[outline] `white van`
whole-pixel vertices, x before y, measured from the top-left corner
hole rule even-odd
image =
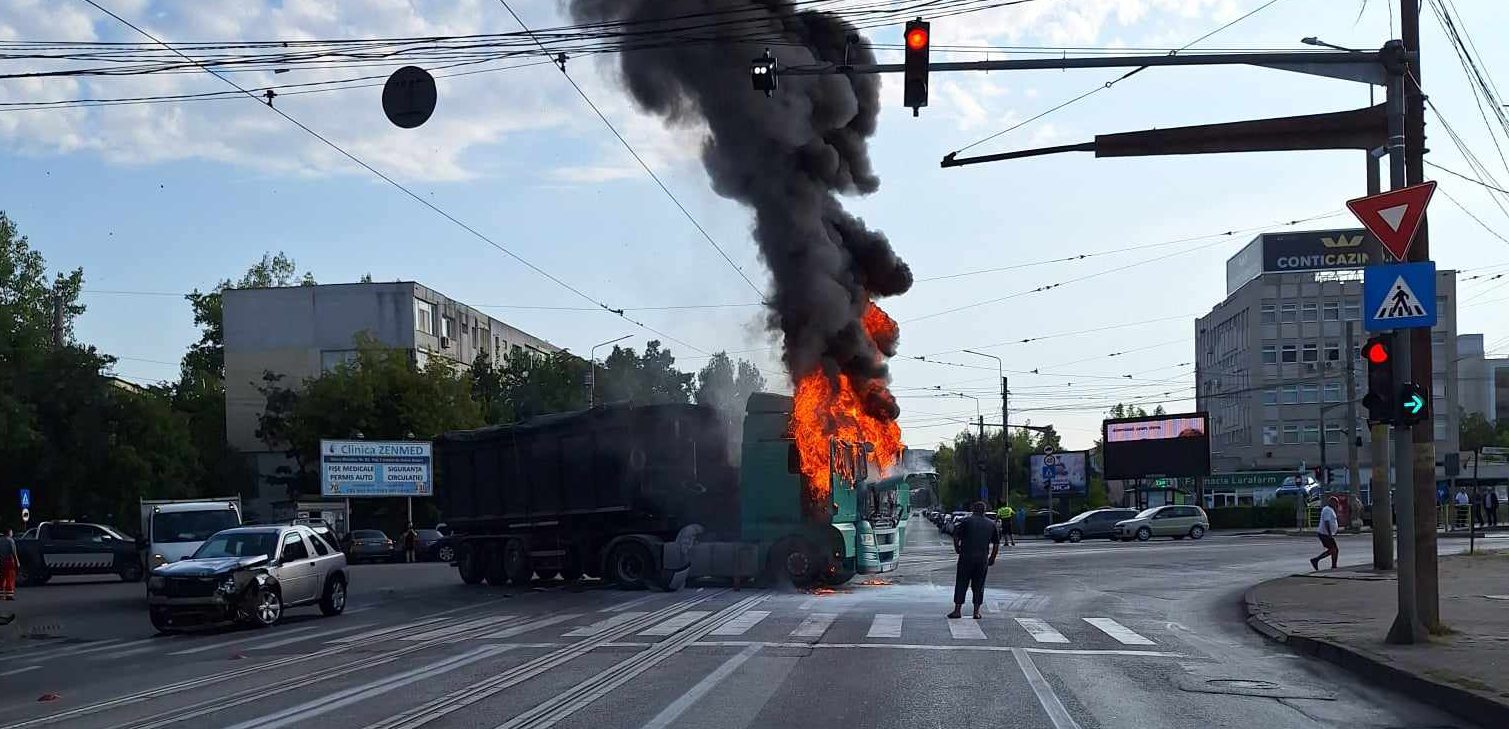
[[[142,540],[144,544],[147,570],[191,556],[204,541],[219,531],[242,526],[240,497],[209,500],[179,500],[175,501],[141,500]]]

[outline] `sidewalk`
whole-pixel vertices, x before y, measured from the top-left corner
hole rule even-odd
[[[1441,619],[1450,631],[1420,646],[1394,646],[1382,642],[1396,614],[1397,586],[1394,574],[1375,572],[1365,567],[1318,572],[1277,579],[1254,586],[1245,596],[1249,623],[1254,629],[1302,653],[1326,659],[1386,687],[1407,694],[1484,726],[1509,726],[1509,553],[1445,557],[1439,561]]]

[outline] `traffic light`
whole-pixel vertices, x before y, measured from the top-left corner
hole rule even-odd
[[[1395,405],[1398,391],[1394,384],[1393,367],[1392,338],[1385,336],[1376,336],[1367,340],[1360,352],[1367,363],[1368,379],[1368,391],[1361,401],[1367,411],[1367,419],[1370,424],[1395,424],[1400,414]]]
[[[907,23],[905,27],[904,96],[904,105],[912,109],[915,117],[920,107],[928,106],[928,81],[930,38],[930,23],[918,19]]]
[[[753,59],[751,67],[751,79],[754,90],[764,92],[767,97],[771,96],[777,87],[778,83],[776,59],[767,50],[762,58]]]
[[[1430,397],[1423,386],[1413,383],[1406,383],[1399,389],[1397,424],[1403,426],[1411,426],[1430,417],[1429,409]]]

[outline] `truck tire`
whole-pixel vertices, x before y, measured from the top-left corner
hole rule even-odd
[[[822,571],[815,551],[805,539],[793,538],[780,541],[772,548],[766,569],[775,585],[788,585],[798,588],[805,588],[814,584],[818,579]]]
[[[855,577],[856,573],[851,570],[840,569],[826,574],[823,579],[824,584],[831,586],[839,586],[847,583]]]
[[[523,539],[507,539],[502,549],[502,569],[509,581],[516,585],[526,586],[531,583],[533,573],[530,567],[528,554]]]
[[[629,540],[616,544],[608,554],[604,577],[624,589],[640,589],[646,587],[649,580],[658,570],[650,550],[641,542]]]
[[[483,550],[474,545],[467,544],[460,547],[457,553],[457,568],[459,576],[465,584],[472,585],[480,584],[484,577],[484,569]]]
[[[481,551],[483,558],[483,573],[486,581],[490,586],[498,587],[506,585],[509,580],[504,568],[502,544],[492,543],[485,546]]]

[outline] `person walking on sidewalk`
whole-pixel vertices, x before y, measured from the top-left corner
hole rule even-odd
[[[1321,510],[1317,534],[1326,551],[1310,560],[1313,570],[1319,570],[1319,561],[1329,555],[1332,569],[1336,569],[1339,555],[1339,548],[1334,536],[1339,530],[1339,524],[1335,507],[1339,505],[1337,497],[1331,496]]]
[[[17,574],[19,567],[19,555],[13,537],[12,531],[8,526],[0,534],[0,600],[10,601],[14,600]]]
[[[1499,500],[1496,487],[1492,487],[1486,494],[1484,498],[1484,504],[1487,518],[1488,526],[1493,527],[1498,526],[1498,514]]]
[[[985,516],[986,505],[982,500],[973,503],[971,515],[956,524],[953,531],[954,545],[958,558],[954,596],[954,609],[947,617],[951,619],[961,619],[966,590],[973,592],[973,619],[981,619],[981,609],[984,599],[984,588],[988,567],[993,565],[998,555],[1000,544],[1000,531],[994,521]]]

